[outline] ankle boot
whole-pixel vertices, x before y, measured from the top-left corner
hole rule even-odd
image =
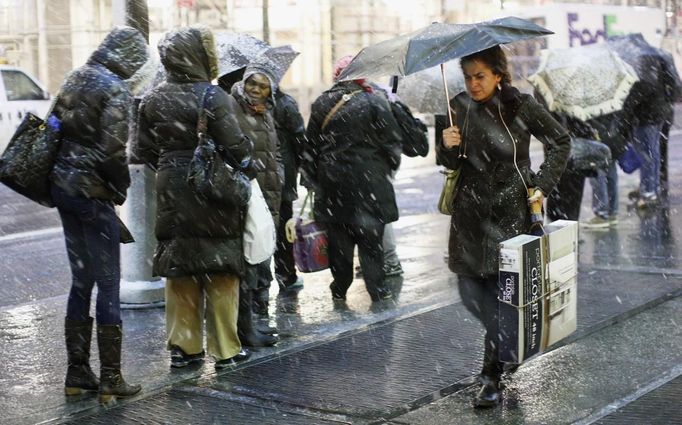
[[[272,335],[264,334],[258,331],[254,325],[251,309],[252,301],[252,291],[240,285],[239,294],[239,306],[237,328],[238,326],[238,336],[242,345],[250,347],[261,347],[272,346],[278,342],[278,338]]]
[[[496,379],[485,376],[481,376],[480,380],[482,385],[473,402],[475,407],[483,408],[488,407],[492,407],[498,404],[501,398],[501,390],[499,384],[499,378]]]
[[[141,385],[130,385],[125,382],[121,373],[121,358],[122,330],[121,325],[98,325],[97,332],[101,367],[99,393],[99,399],[100,403],[107,404],[116,400],[117,397],[127,397],[138,393],[141,389]]]
[[[75,321],[65,318],[65,336],[67,352],[68,366],[65,382],[65,395],[76,395],[81,394],[86,391],[98,391],[99,385],[99,380],[92,370],[89,364],[93,320],[90,316],[87,321]]]

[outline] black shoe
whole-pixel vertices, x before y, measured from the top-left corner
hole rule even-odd
[[[273,335],[278,334],[278,330],[276,327],[272,327],[265,323],[258,322],[256,325],[256,330],[261,333],[264,334],[269,335]]]
[[[495,380],[487,377],[482,377],[481,380],[482,385],[478,393],[473,400],[474,407],[479,408],[484,408],[493,407],[500,403],[501,395],[501,391],[499,385],[499,380]]]
[[[346,295],[345,293],[341,293],[336,287],[334,282],[332,282],[329,287],[331,291],[332,297],[332,299],[337,301],[346,299]]]
[[[180,347],[174,346],[171,349],[171,367],[176,368],[181,368],[187,366],[192,363],[197,363],[203,361],[205,354],[204,350],[199,353],[187,355]]]
[[[304,284],[303,278],[300,276],[293,276],[290,278],[285,278],[277,276],[276,280],[277,280],[280,292],[289,292],[298,290],[303,288]]]
[[[399,261],[398,263],[394,264],[384,264],[383,268],[385,276],[386,277],[398,276],[403,274],[404,273],[401,265]]]
[[[238,363],[249,359],[251,355],[251,352],[245,348],[242,348],[238,354],[230,358],[221,360],[215,362],[215,369],[222,369],[237,366]]]

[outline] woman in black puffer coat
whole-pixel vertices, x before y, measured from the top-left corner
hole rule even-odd
[[[484,359],[481,375],[482,386],[475,400],[475,405],[481,407],[498,404],[500,396],[499,382],[504,367],[498,356],[498,340],[499,336],[497,311],[498,275],[498,243],[528,231],[531,225],[530,202],[539,202],[554,189],[566,165],[570,151],[570,136],[541,105],[529,95],[522,94],[512,86],[504,52],[497,46],[462,58],[461,62],[467,90],[451,99],[450,104],[456,114],[455,125],[443,130],[443,142],[436,145],[438,162],[451,169],[462,167],[451,220],[449,244],[449,269],[457,274],[461,298],[468,310],[483,323],[486,329]],[[529,147],[531,134],[546,145],[546,156],[537,173],[530,169]]]
[[[83,391],[99,391],[101,401],[106,402],[113,397],[132,395],[140,391],[140,385],[126,385],[120,370],[122,333],[119,292],[120,286],[120,234],[114,204],[121,205],[125,200],[130,178],[127,166],[126,145],[132,98],[125,81],[135,73],[148,59],[148,51],[145,40],[137,30],[129,27],[119,27],[110,32],[84,65],[69,74],[60,90],[53,113],[61,122],[61,146],[51,177],[52,184],[51,194],[62,221],[72,275],[72,285],[68,300],[65,329],[68,363],[65,391],[67,395],[79,394]],[[96,309],[97,333],[101,367],[100,383],[88,365],[93,320],[89,315],[91,296],[95,283],[98,289]]]
[[[157,169],[157,193],[156,236],[158,241],[153,264],[154,273],[166,277],[166,308],[167,344],[171,352],[171,367],[181,367],[204,358],[202,323],[206,320],[208,353],[216,359],[216,368],[225,367],[247,358],[249,353],[241,349],[236,328],[239,278],[244,272],[242,241],[245,210],[215,203],[196,194],[186,181],[188,166],[198,141],[196,128],[203,95],[208,119],[208,133],[219,148],[227,150],[238,163],[247,162],[252,150],[251,142],[242,133],[233,115],[227,93],[210,83],[217,75],[217,62],[213,36],[209,29],[197,26],[181,28],[168,33],[159,44],[159,53],[167,75],[166,81],[149,92],[140,105],[138,138],[141,157]]]

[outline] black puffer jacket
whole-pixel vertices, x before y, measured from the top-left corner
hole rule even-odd
[[[128,137],[128,127],[132,104],[132,98],[124,80],[133,75],[148,59],[148,50],[143,36],[135,29],[128,27],[118,27],[110,32],[84,65],[69,74],[60,90],[54,113],[61,121],[62,145],[50,179],[59,187],[84,197],[111,200],[120,205],[124,202],[130,181],[126,157],[126,144]]]
[[[232,95],[229,99],[230,104],[241,129],[244,133],[253,143],[253,159],[258,165],[256,178],[264,196],[275,223],[279,223],[279,214],[284,178],[284,168],[279,149],[279,143],[271,108],[262,114],[254,112],[247,106],[248,102],[238,88],[243,82],[233,85]]]
[[[474,101],[465,93],[461,93],[451,100],[451,106],[455,109],[457,125],[462,135],[461,150],[457,148],[446,150],[442,144],[436,145],[438,161],[448,168],[462,167],[451,223],[449,245],[449,268],[456,273],[471,276],[484,276],[498,273],[498,244],[502,241],[526,232],[530,226],[530,215],[527,200],[527,190],[514,164],[514,152],[519,171],[528,187],[538,187],[547,195],[552,191],[564,170],[570,153],[570,138],[565,129],[559,125],[543,107],[529,95],[521,94],[513,87],[505,86],[501,96],[497,93],[491,100],[480,104]],[[546,147],[546,156],[537,173],[532,171],[529,156],[530,135],[539,139]],[[503,123],[507,125],[516,142],[512,142]],[[459,158],[459,152],[466,153],[467,158]]]
[[[278,89],[275,93],[275,98],[274,117],[277,134],[280,144],[280,151],[284,168],[284,185],[282,191],[282,201],[291,202],[297,199],[297,178],[304,141],[305,135],[305,125],[297,104],[294,98]]]
[[[240,162],[251,154],[252,147],[250,142],[242,133],[230,108],[229,96],[220,88],[209,83],[217,73],[216,54],[213,45],[213,36],[209,30],[201,27],[190,27],[172,31],[159,45],[160,56],[167,73],[167,80],[144,96],[140,107],[138,143],[141,157],[157,169],[157,196],[156,235],[158,242],[153,268],[156,275],[171,277],[185,276],[213,272],[243,273],[244,268],[242,250],[243,210],[213,203],[196,195],[186,181],[188,165],[198,141],[196,131],[201,95],[208,89],[206,104],[208,120],[208,133],[218,145],[229,150],[233,157]]]
[[[316,193],[314,209],[316,219],[322,222],[353,223],[359,213],[365,213],[383,223],[397,221],[398,214],[393,187],[390,178],[391,171],[398,168],[405,135],[390,110],[387,101],[376,94],[364,92],[362,86],[352,82],[341,82],[325,92],[313,103],[306,133],[308,139],[302,169],[307,181],[314,186]],[[334,115],[323,130],[322,125],[327,115],[344,96],[355,93]]]

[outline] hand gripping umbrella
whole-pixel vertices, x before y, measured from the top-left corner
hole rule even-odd
[[[400,75],[405,76],[474,53],[502,44],[552,34],[552,32],[527,20],[513,17],[504,18],[471,24],[457,24],[435,23],[414,32],[396,37],[364,48],[351,62],[340,75],[338,80],[373,79],[385,76]],[[450,110],[447,84],[445,84],[448,110]],[[445,83],[445,75],[443,71],[443,79]]]

